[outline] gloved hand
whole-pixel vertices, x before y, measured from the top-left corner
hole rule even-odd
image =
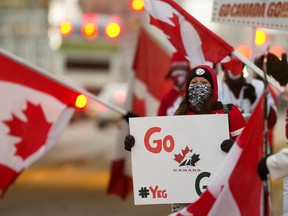
[[[268,156],[266,156],[262,158],[259,162],[257,166],[257,172],[259,176],[263,181],[267,180],[267,175],[269,172],[269,171],[267,167],[266,162]]]
[[[227,139],[223,141],[220,146],[222,151],[226,152],[227,154],[229,152],[231,148],[234,143],[234,140],[230,139]]]
[[[247,99],[249,99],[249,100],[251,103],[252,104],[255,102],[256,98],[256,94],[255,89],[253,85],[249,83],[248,83],[244,85],[245,88],[243,93],[243,97]]]
[[[140,117],[138,115],[132,112],[128,111],[124,116],[123,114],[123,118],[129,123],[129,118]]]
[[[135,140],[133,136],[128,134],[129,135],[126,135],[124,143],[125,150],[130,151],[131,151],[131,149],[135,144]]]

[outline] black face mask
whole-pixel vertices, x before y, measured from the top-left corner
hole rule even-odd
[[[200,83],[192,86],[189,86],[188,93],[188,100],[192,107],[196,109],[198,111],[200,111],[205,102],[210,98],[213,93],[213,90],[209,87],[203,84]]]

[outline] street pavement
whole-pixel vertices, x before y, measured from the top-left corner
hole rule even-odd
[[[90,119],[73,121],[65,130],[59,142],[40,159],[20,175],[16,181],[8,190],[0,202],[0,216],[86,216],[98,215],[113,216],[141,216],[168,215],[170,212],[170,205],[134,205],[133,195],[130,195],[126,200],[122,200],[114,195],[108,195],[106,191],[109,180],[109,175],[112,152],[114,146],[116,142],[116,136],[118,129],[115,123],[103,128],[98,128],[96,120]],[[272,181],[271,186],[271,194],[273,210],[274,215],[281,215],[282,211],[282,186],[283,182],[281,181]],[[281,143],[275,150],[279,149],[284,142],[284,136],[285,116],[281,114],[275,129],[275,136],[276,144]]]

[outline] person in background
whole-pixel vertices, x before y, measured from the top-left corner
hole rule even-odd
[[[170,80],[172,80],[173,84],[173,87],[165,94],[161,100],[160,104],[157,111],[157,116],[171,116],[174,114],[180,103],[184,92],[185,81],[188,73],[189,73],[190,69],[190,65],[189,61],[179,52],[177,51],[172,54],[170,61],[171,59],[171,64],[170,69],[165,77],[165,79]],[[132,112],[128,112],[127,114],[123,116],[128,123],[128,119],[132,117],[139,117],[139,116]]]
[[[230,138],[223,141],[220,145],[221,150],[225,152],[229,151],[238,135],[242,132],[246,124],[246,122],[242,114],[236,106],[232,104],[225,105],[218,101],[218,86],[216,74],[214,70],[210,67],[205,65],[199,65],[192,69],[187,77],[186,81],[185,90],[182,101],[179,106],[174,115],[188,115],[211,114],[222,114],[227,113],[229,118],[229,132]],[[131,151],[131,149],[135,144],[135,138],[131,135],[127,135],[124,143],[124,147],[127,151]],[[186,203],[179,203],[175,204],[172,204],[172,212],[177,212],[189,204]]]
[[[170,116],[174,114],[180,103],[184,92],[184,86],[186,78],[187,75],[190,70],[190,66],[189,62],[181,53],[177,52],[174,52],[171,58],[171,67],[167,75],[166,74],[166,79],[171,79],[173,82],[173,88],[169,91],[167,93],[162,99],[159,107],[157,115],[160,116]]]
[[[288,148],[286,147],[277,152],[273,154],[269,154],[261,159],[258,164],[257,169],[258,174],[262,181],[267,180],[267,176],[269,173],[271,177],[276,180],[288,176]],[[288,71],[287,56],[284,52],[279,60],[278,57],[271,53],[268,53],[267,70],[269,75],[273,76],[277,80],[281,86],[286,86],[288,82]],[[285,126],[286,144],[288,143],[288,103],[286,106],[286,122]],[[263,63],[264,55],[263,55],[255,59],[255,63],[259,68],[263,69]]]
[[[252,78],[250,82],[247,82],[243,75],[243,68],[244,66],[242,62],[236,58],[231,58],[230,62],[222,63],[222,67],[224,71],[223,81],[219,83],[219,100],[225,103],[232,103],[238,106],[241,111],[245,117],[249,118],[252,112],[256,105],[259,98],[262,94],[264,89],[264,83],[258,79]],[[277,108],[271,94],[268,94],[267,102],[268,104],[268,129],[273,128],[276,123],[277,119]]]
[[[266,73],[271,76],[277,81],[278,81],[281,86],[285,86],[287,84],[288,80],[288,70],[287,57],[286,53],[282,53],[280,58],[279,58],[275,55],[269,52],[268,51],[267,58],[266,69]],[[281,93],[276,88],[269,83],[268,84],[268,89],[273,98],[275,102],[276,106],[278,106],[279,94]],[[254,64],[263,71],[264,71],[264,55],[265,57],[264,53],[263,55],[256,57],[254,61]],[[257,79],[263,81],[263,78],[258,75],[259,74],[254,73],[253,75],[255,79]]]
[[[271,76],[277,81],[278,81],[281,86],[286,86],[286,85],[288,81],[288,68],[287,57],[286,53],[282,53],[280,58],[279,58],[275,55],[272,53],[268,52],[267,57],[267,59],[266,68],[264,66],[264,62],[265,54],[256,57],[254,61],[254,64],[263,71],[266,69],[266,73]],[[287,95],[287,90],[286,93],[280,95],[280,92],[273,86],[269,83],[268,84],[268,90],[269,92],[272,96],[275,102],[275,105],[278,106],[279,94],[282,98],[285,94],[286,99],[285,98],[286,102],[288,100]],[[273,151],[273,131],[271,127],[271,123],[269,123],[269,117],[268,119],[268,127],[269,129],[268,134],[269,144],[271,148],[272,146],[272,153]],[[256,80],[257,78],[258,80],[263,81],[263,80],[264,79],[257,74],[255,73],[253,74]],[[287,120],[286,121],[286,130],[287,132],[288,130],[287,124]],[[286,131],[286,133],[286,138],[288,134]],[[287,118],[287,114],[286,113],[286,118]]]
[[[223,80],[219,84],[219,99],[224,103],[232,103],[238,106],[238,107],[247,121],[248,120],[264,90],[264,85],[263,81],[253,78],[248,82],[243,75],[243,70],[244,66],[242,62],[238,59],[232,57],[231,60],[221,65],[224,72]],[[277,120],[277,116],[278,112],[275,100],[269,92],[267,98],[267,104],[268,134],[269,151],[272,151],[273,145],[273,129],[275,125]]]

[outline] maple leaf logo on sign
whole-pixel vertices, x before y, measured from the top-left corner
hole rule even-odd
[[[182,149],[182,155],[181,153],[177,154],[174,154],[175,158],[173,159],[179,163],[179,166],[195,166],[196,164],[200,159],[198,154],[193,153],[193,155],[192,156],[192,151],[194,151],[187,146],[186,145],[185,149]]]
[[[36,152],[39,148],[45,144],[47,137],[49,131],[52,125],[52,123],[47,122],[42,107],[39,105],[34,105],[27,101],[27,109],[23,112],[27,118],[27,122],[23,121],[13,114],[12,115],[12,120],[4,121],[4,122],[10,129],[9,135],[16,136],[22,139],[15,145],[17,150],[15,154],[19,156],[24,160],[31,155]]]

